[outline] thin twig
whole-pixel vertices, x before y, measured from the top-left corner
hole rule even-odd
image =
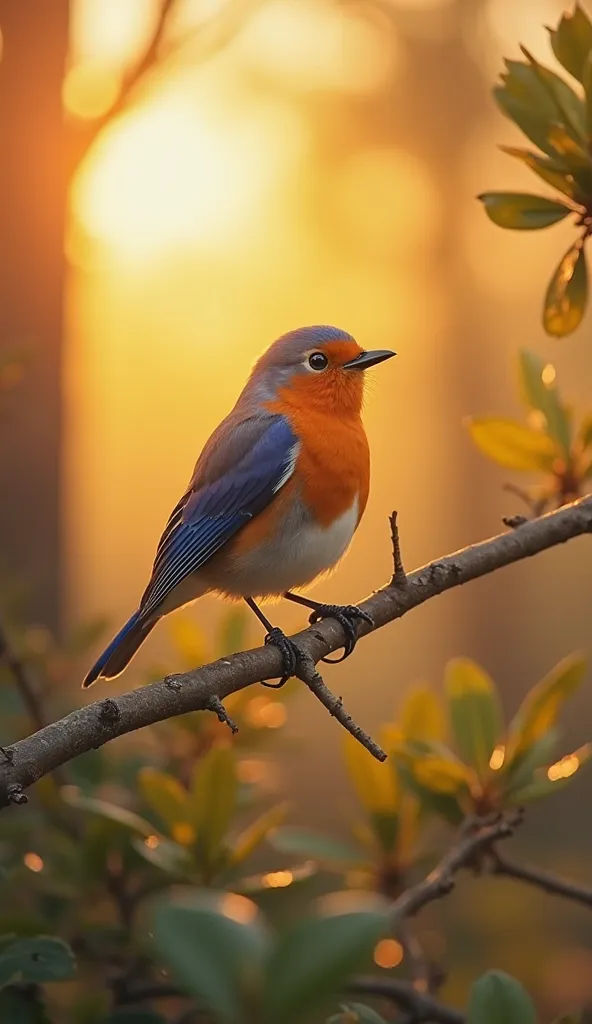
[[[47,723],[37,691],[36,686],[26,662],[17,654],[8,634],[5,624],[0,618],[0,662],[4,660],[13,678],[31,722],[37,730],[42,729]]]
[[[555,875],[530,865],[521,865],[507,859],[496,850],[492,854],[491,869],[493,874],[513,879],[536,887],[550,894],[587,906],[592,908],[592,888],[587,887]]]
[[[517,529],[523,525],[528,522],[528,518],[519,514],[507,517],[502,517],[502,520],[505,525],[512,529]]]
[[[110,701],[118,713],[100,717],[101,701],[80,708],[8,748],[12,763],[0,764],[0,808],[9,802],[9,787],[17,787],[21,792],[60,765],[91,749],[99,747],[118,736],[187,712],[206,709],[213,696],[221,699],[250,685],[281,675],[283,657],[277,648],[267,645],[254,650],[247,651],[175,677],[175,683],[165,680],[125,693]],[[362,604],[362,608],[372,617],[373,625],[363,621],[357,629],[361,637],[398,619],[438,595],[575,538],[592,533],[592,497],[588,496],[520,527],[442,558],[408,574],[406,587],[385,586]],[[324,656],[342,647],[346,639],[339,622],[328,618],[299,633],[294,639],[303,655],[316,663]]]
[[[232,734],[236,734],[240,729],[230,717],[226,709],[220,699],[216,696],[212,696],[207,709],[215,713],[219,721],[228,726]]]
[[[463,1014],[452,1008],[440,1003],[428,995],[418,991],[409,982],[393,978],[365,976],[353,979],[347,987],[347,992],[360,996],[370,996],[389,1001],[409,1014],[408,1018],[416,1024],[422,1024],[429,1021],[439,1024],[464,1024],[465,1018]]]
[[[490,850],[495,843],[511,836],[521,817],[517,814],[511,818],[499,817],[491,823],[480,821],[470,822],[462,830],[459,840],[447,853],[426,878],[403,892],[392,905],[391,914],[391,922],[396,926],[406,919],[415,915],[426,905],[443,897],[451,892],[455,883],[455,876],[461,869],[471,867],[476,861],[477,855],[485,850]]]
[[[545,510],[549,503],[549,496],[542,496],[537,498],[530,494],[529,491],[515,484],[508,482],[503,485],[503,490],[513,494],[525,503],[530,511],[533,518],[539,518]]]
[[[397,519],[398,515],[397,511],[393,511],[389,519],[391,530],[391,536],[393,556],[393,575],[391,579],[391,586],[405,586],[407,583],[407,575],[403,564],[400,541]]]
[[[386,752],[368,735],[357,724],[345,710],[342,700],[331,692],[316,668],[313,659],[309,657],[304,657],[299,660],[299,666],[297,672],[298,678],[306,684],[311,691],[335,719],[380,762],[384,762],[387,757]]]

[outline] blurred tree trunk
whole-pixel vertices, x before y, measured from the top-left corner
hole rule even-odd
[[[68,44],[69,0],[0,0],[1,59],[0,64],[0,354],[24,355],[27,369],[22,382],[11,394],[0,425],[0,559],[4,570],[26,585],[30,613],[55,629],[60,619],[61,525],[61,359],[63,332],[64,255],[63,238],[66,199],[61,92]]]

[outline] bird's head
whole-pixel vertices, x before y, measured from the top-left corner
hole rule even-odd
[[[313,326],[298,329],[278,338],[260,358],[253,369],[250,384],[269,399],[314,408],[320,407],[328,412],[344,416],[358,414],[362,406],[365,370],[395,355],[391,350],[365,351],[350,334],[332,326]]]

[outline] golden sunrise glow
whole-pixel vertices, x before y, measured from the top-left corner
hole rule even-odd
[[[375,964],[380,967],[386,969],[390,969],[396,967],[402,962],[404,953],[402,945],[394,939],[390,938],[385,938],[377,943],[373,953],[373,959]]]
[[[489,766],[491,770],[496,771],[502,768],[505,758],[505,746],[501,745],[494,749],[490,757]]]
[[[260,222],[261,207],[271,196],[273,178],[300,156],[306,145],[304,126],[295,114],[270,101],[249,105],[238,104],[233,113],[210,110],[179,92],[171,92],[119,120],[102,139],[90,164],[83,167],[74,185],[72,200],[74,213],[91,237],[106,244],[120,253],[138,260],[174,245],[211,248],[222,251],[245,240]]]
[[[145,45],[157,16],[161,0],[141,0],[137,2],[126,2],[119,0],[76,0],[72,5],[71,30],[71,50],[75,61],[94,60],[124,65],[133,60]]]
[[[397,39],[384,30],[384,25],[374,23],[352,5],[348,12],[329,0],[269,0],[260,5],[239,37],[236,44],[239,53],[261,72],[265,72],[276,80],[301,90],[324,89],[355,93],[372,92],[385,85],[398,56]]]

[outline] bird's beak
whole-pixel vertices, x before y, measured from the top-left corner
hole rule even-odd
[[[353,359],[341,365],[343,369],[349,369],[364,370],[396,355],[395,352],[388,350],[376,350],[372,351],[365,351],[361,353]]]

